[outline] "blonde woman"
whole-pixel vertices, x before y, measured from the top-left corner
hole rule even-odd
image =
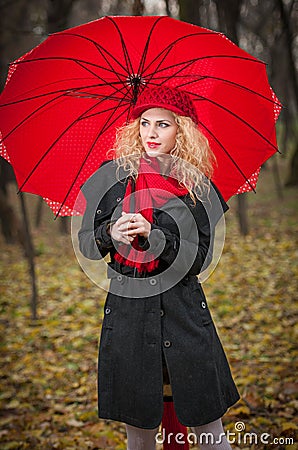
[[[132,450],[154,450],[157,442],[163,442],[165,449],[187,449],[189,441],[185,426],[189,428],[193,442],[199,443],[202,450],[231,448],[224,433],[221,418],[228,408],[238,400],[239,396],[231,375],[228,363],[211,317],[203,291],[197,276],[209,265],[212,258],[215,225],[228,208],[219,192],[210,180],[215,161],[207,140],[198,128],[196,111],[190,97],[182,90],[162,86],[155,88],[146,88],[140,96],[132,113],[132,121],[119,131],[114,150],[114,161],[104,164],[82,189],[87,201],[87,207],[79,234],[81,252],[90,259],[100,259],[110,254],[108,273],[111,283],[105,306],[99,353],[98,380],[98,397],[99,417],[125,422],[127,432],[127,449]]]

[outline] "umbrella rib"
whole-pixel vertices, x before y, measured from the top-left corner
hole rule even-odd
[[[128,71],[128,75],[133,74],[133,67],[126,45],[119,27],[117,23],[109,16],[105,17],[112,22],[118,33],[120,38],[123,52],[127,67]],[[130,70],[130,74],[129,72]]]
[[[170,48],[168,48],[167,52],[165,52],[163,57],[159,63],[157,67],[157,68],[156,72],[152,72],[152,73],[146,76],[146,79],[148,76],[148,81],[146,82],[150,83],[152,79],[157,72],[159,72],[159,70],[158,70],[162,64],[163,62],[164,61],[171,50],[171,46]],[[161,70],[163,70],[162,68]],[[144,77],[144,74],[143,75]]]
[[[74,36],[88,41],[95,45],[95,47],[99,50],[103,51],[116,63],[120,66],[127,75],[129,75],[129,73],[127,69],[128,68],[123,65],[122,65],[118,59],[114,57],[114,55],[97,42],[90,38],[89,38],[86,36],[79,35],[75,33],[65,32],[63,32],[59,33],[53,34],[53,36]]]
[[[54,140],[50,146],[35,165],[26,178],[20,187],[18,192],[20,192],[31,177],[38,167],[50,152],[54,146],[61,138],[80,118],[82,116],[87,112],[91,110],[97,106],[103,100],[101,100],[95,105],[91,105],[93,106],[89,108],[83,113],[68,125],[58,137]]]
[[[96,76],[97,78],[106,83],[107,86],[113,87],[113,85],[105,80],[100,76],[94,73],[94,72],[87,68],[83,66],[83,64],[79,62],[76,63],[78,64],[86,70],[90,72],[92,74]],[[115,71],[115,74],[117,77],[119,81],[118,82],[124,87],[126,87],[126,91],[127,93],[129,92],[128,89],[123,82],[120,77],[120,75],[118,75]],[[108,61],[106,59],[107,64],[109,64],[110,65]],[[105,58],[104,55],[103,57]],[[112,67],[111,68],[112,70]]]
[[[231,111],[227,108],[220,104],[206,97],[188,92],[189,91],[185,91],[186,93],[194,95],[198,98],[192,100],[195,101],[205,100],[230,114],[249,128],[270,145],[275,151],[279,151],[277,147],[273,144],[260,132],[254,127],[241,117],[237,114]]]
[[[116,72],[111,66],[111,69],[91,62],[75,58],[60,56],[49,56],[47,57],[41,57],[22,60],[12,63],[15,65],[31,63],[41,61],[49,61],[53,60],[64,61],[71,61],[76,63],[80,63],[95,67],[96,68],[104,70],[110,73],[111,74],[116,75],[120,77],[124,75],[120,72]],[[83,66],[85,70],[87,68]]]
[[[62,93],[54,98],[49,100],[45,103],[44,104],[39,106],[38,108],[33,111],[23,119],[9,131],[6,135],[2,136],[2,139],[0,140],[4,141],[14,132],[28,120],[32,117],[37,113],[41,111],[44,107],[46,107],[51,103],[55,101],[60,98],[64,97],[64,93]],[[5,105],[0,105],[3,106]]]
[[[147,39],[142,55],[139,65],[137,74],[138,73],[139,74],[143,73],[144,67],[146,60],[149,48],[150,40],[152,36],[152,34],[159,21],[164,19],[168,16],[161,16],[157,18],[152,26],[148,35]]]
[[[256,192],[254,187],[249,180],[240,167],[234,159],[220,141],[209,128],[205,126],[202,122],[198,120],[199,125],[207,131],[217,143],[219,146],[224,152],[236,168],[243,177],[245,181],[246,182],[247,182],[253,191],[254,192]]]
[[[87,153],[79,169],[68,190],[64,198],[56,215],[56,217],[58,216],[66,201],[69,195],[79,176],[82,168],[85,164],[93,149],[101,135],[107,131],[119,118],[129,110],[130,106],[125,109],[127,110],[121,112],[115,119],[115,116],[113,120],[110,124],[109,121],[113,116],[113,115],[117,110],[117,109],[113,111],[113,112],[105,123],[103,128],[100,131],[94,140]],[[119,109],[120,105],[118,105]]]
[[[203,36],[216,37],[221,36],[226,40],[228,40],[223,33],[213,32],[203,32],[199,33],[194,33],[182,36],[183,37],[178,38],[172,42],[166,47],[158,54],[156,56],[149,64],[144,70],[143,75],[149,69],[151,65],[153,65],[158,58],[160,58],[163,53],[168,51],[170,48],[170,50],[179,42],[188,38],[190,38],[196,36]],[[233,56],[238,57],[244,59],[248,59],[255,62],[265,65],[265,63],[264,62],[253,57],[249,58],[250,57],[242,57],[235,55],[230,55]],[[212,57],[211,54],[210,57]]]
[[[158,54],[156,55],[154,59],[152,59],[148,65],[144,70],[143,74],[148,70],[150,66],[154,64],[157,59],[161,57],[161,55],[165,52],[167,52],[173,48],[178,42],[190,37],[205,35],[216,36],[221,33],[214,32],[210,33],[211,32],[201,32],[199,33],[193,33],[182,36],[178,38],[169,44]]]
[[[69,95],[77,90],[85,89],[99,87],[104,87],[108,83],[104,83],[100,84],[96,83],[97,84],[79,86],[71,88],[55,90],[25,98],[18,100],[11,101],[6,103],[0,104],[0,108],[22,103],[28,101],[37,99],[51,95],[53,95],[61,92]],[[122,84],[120,85],[123,86],[122,82],[112,82],[108,84],[112,87],[113,87],[118,84]],[[51,84],[46,85],[42,86],[44,88]],[[62,81],[68,81],[66,78],[65,80],[61,80]],[[60,80],[58,82],[60,83]],[[50,83],[53,84],[55,83]]]
[[[83,62],[82,64],[82,62],[78,60],[74,61],[81,67],[85,70],[93,75],[97,78],[103,81],[105,81],[102,77],[97,74],[92,70],[84,65],[85,64],[87,63]],[[112,70],[111,69],[111,73],[115,74],[121,83],[121,81],[122,81],[120,77],[116,72],[112,72]],[[109,84],[111,83],[107,83],[105,84]]]
[[[210,59],[215,58],[213,59],[221,58],[236,59],[244,61],[251,61],[249,62],[265,65],[265,63],[261,61],[256,59],[252,59],[247,57],[243,57],[238,55],[207,55],[200,57],[194,58],[190,60],[179,62],[180,63],[169,65],[171,66],[163,67],[162,69],[154,70],[153,72],[146,75],[145,72],[143,75],[147,77],[151,77],[155,75],[160,72],[175,68],[183,64],[186,65],[178,70],[181,71],[185,69],[189,66],[196,62],[201,61],[206,59]]]
[[[91,39],[84,36],[81,36],[74,33],[63,33],[63,35],[70,35],[85,39],[90,42],[92,42],[100,53],[101,55],[109,66],[111,70],[111,73],[115,74],[120,82],[124,84],[122,79],[120,78],[124,75],[115,71],[113,67],[108,59],[104,54],[104,52],[114,61],[118,63],[119,65],[128,76],[129,74],[129,70],[128,72],[127,67],[123,66],[112,54],[101,45],[97,42]],[[128,55],[126,47],[124,48],[123,49],[125,57],[126,63],[127,65],[127,59]],[[121,37],[122,47],[125,46],[122,36]],[[119,28],[118,31],[120,33]]]
[[[65,96],[70,95],[70,89],[64,90],[53,91],[49,93],[42,94],[25,99],[1,105],[0,106],[8,106],[29,100],[32,100],[61,92],[63,92],[54,98],[47,101],[41,105],[33,111],[11,129],[7,134],[2,136],[2,141],[6,140],[9,136],[21,126],[28,120],[33,117],[33,116],[51,103]],[[107,98],[112,99],[110,98],[114,98],[110,96],[108,97],[106,96],[101,98],[101,102]],[[73,91],[84,88],[85,87],[78,87],[73,89]],[[118,89],[114,92],[121,92],[121,89]],[[95,85],[93,86],[86,86],[89,87],[95,87],[99,85]],[[116,96],[114,99],[119,100]]]
[[[77,120],[85,120],[91,117],[93,117],[106,112],[110,111],[115,110],[115,109],[114,105],[113,107],[110,107],[104,110],[101,109],[99,112],[96,112],[92,114],[90,114],[86,116],[85,114]],[[110,99],[110,100],[114,100],[119,102],[118,107],[117,105],[116,110],[121,106],[121,102],[122,103],[127,100],[127,101],[130,107],[131,106],[131,102],[128,98],[128,100],[124,97],[119,97],[108,96],[104,96],[103,100]],[[121,89],[119,89],[119,92],[121,92]]]
[[[78,121],[82,121],[88,119],[92,117],[99,116],[101,114],[115,110],[115,107],[109,107],[109,108],[102,110],[96,112],[91,114],[85,115],[84,116],[79,118]],[[127,104],[126,105],[127,107]]]
[[[200,82],[206,79],[216,80],[225,83],[238,87],[247,91],[268,101],[273,104],[280,106],[281,106],[280,102],[279,101],[275,101],[272,97],[269,98],[262,94],[241,84],[224,78],[216,77],[208,75],[191,75],[193,74],[185,75],[179,75],[175,74],[175,79],[180,78],[195,78],[199,77],[197,80],[193,80],[187,81],[176,86],[180,88],[196,82]],[[164,81],[167,81],[168,77],[157,77],[153,80],[160,80],[164,79]],[[161,85],[156,83],[156,86]]]
[[[80,115],[66,127],[60,135],[55,139],[47,150],[42,156],[30,172],[22,184],[19,189],[19,193],[25,185],[36,170],[45,158],[50,152],[54,146],[71,127],[73,126],[87,113],[98,106],[105,99],[101,99],[101,100],[94,105],[93,105],[85,111]]]
[[[121,84],[122,83],[123,87],[124,85],[123,81],[121,78],[122,74],[120,74],[114,70],[112,66],[106,57],[103,53],[101,49],[98,48],[99,51],[106,62],[109,66],[112,74],[116,75],[116,76]],[[98,76],[98,75],[89,69],[85,68],[82,63],[77,63],[79,64],[86,70],[93,74],[102,80],[103,80],[103,78]],[[128,88],[127,91],[128,93]],[[107,84],[109,84],[108,82]]]

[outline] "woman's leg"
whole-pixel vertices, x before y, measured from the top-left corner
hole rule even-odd
[[[156,435],[158,432],[158,428],[154,429],[145,429],[139,428],[126,424],[127,440],[127,450],[156,450]]]
[[[193,427],[192,430],[196,435],[197,437],[200,450],[231,450],[231,447],[227,440],[223,427],[221,418],[217,420],[212,422],[201,426]]]

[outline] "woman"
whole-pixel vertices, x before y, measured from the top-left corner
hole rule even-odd
[[[228,208],[215,186],[209,181],[215,161],[207,140],[198,129],[196,111],[189,96],[181,90],[161,86],[157,88],[146,88],[140,96],[132,114],[132,121],[120,130],[114,150],[116,160],[104,165],[82,188],[88,202],[79,236],[81,252],[90,259],[98,259],[110,255],[108,273],[111,283],[106,302],[99,352],[98,387],[99,417],[126,422],[129,450],[155,450],[156,436],[163,412],[175,411],[180,423],[191,428],[196,435],[201,449],[230,449],[222,427],[221,418],[227,409],[239,399],[225,355],[215,329],[203,291],[197,277],[209,265],[212,258],[215,225]],[[172,441],[166,440],[164,448],[183,448],[172,435]],[[163,394],[174,402],[163,404]]]

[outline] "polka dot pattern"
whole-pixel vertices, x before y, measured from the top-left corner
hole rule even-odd
[[[13,74],[17,68],[19,64],[17,64],[21,62],[30,55],[33,51],[33,49],[32,49],[24,55],[19,58],[10,64],[9,63],[9,67],[6,81],[5,86],[10,80]]]
[[[10,157],[8,153],[5,145],[2,138],[2,134],[0,130],[0,155],[10,163]]]
[[[236,194],[240,194],[254,190],[255,190],[257,183],[261,167],[254,173],[253,173],[251,177],[240,187],[236,193]]]
[[[277,97],[272,88],[270,86],[270,90],[273,102],[274,102],[274,118],[275,122],[276,122],[279,116],[280,112],[282,108],[282,106]]]
[[[71,208],[66,205],[62,205],[61,203],[53,201],[48,198],[43,197],[43,199],[48,205],[56,216],[81,216],[84,212],[84,207],[76,209],[72,208]]]
[[[50,36],[39,45],[10,65],[5,88],[0,98],[0,125],[1,129],[0,154],[13,165],[20,189],[42,196],[56,215],[79,215],[85,208],[77,205],[77,197],[83,184],[98,168],[104,160],[113,158],[110,152],[115,140],[115,131],[131,119],[134,106],[147,87],[160,89],[175,88],[188,94],[193,104],[200,129],[209,141],[217,160],[214,181],[227,201],[234,193],[247,192],[256,186],[260,166],[277,151],[274,126],[282,106],[269,85],[265,65],[230,41],[225,35],[166,17],[115,17],[103,18]],[[176,107],[190,114],[188,106],[183,99],[176,97]],[[249,182],[243,183],[242,173],[251,174]]]

